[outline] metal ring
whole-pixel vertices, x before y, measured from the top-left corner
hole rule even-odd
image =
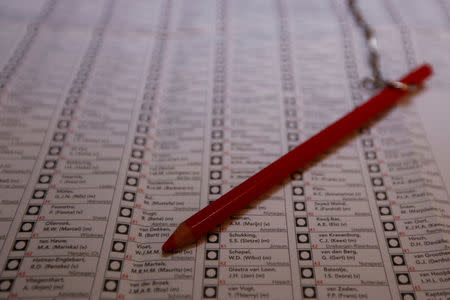
[[[404,91],[414,91],[418,90],[419,86],[410,84],[409,85],[398,81],[396,81],[388,80],[390,81],[386,81],[386,85],[394,88],[403,90]]]

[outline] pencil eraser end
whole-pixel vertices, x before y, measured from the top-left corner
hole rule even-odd
[[[414,84],[418,85],[422,84],[425,80],[433,74],[433,69],[431,65],[426,63],[414,70],[408,75],[406,77],[404,82],[408,84]]]
[[[424,75],[422,75],[426,78],[432,75],[433,75],[434,72],[432,66],[430,64],[426,63],[422,65],[421,68],[423,68]]]

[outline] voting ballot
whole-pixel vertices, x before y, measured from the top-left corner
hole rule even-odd
[[[450,299],[450,132],[450,2],[446,0],[315,0],[185,0],[0,0],[0,299],[428,299]],[[396,104],[339,139],[315,157],[310,157],[302,167],[295,167],[271,186],[261,186],[262,194],[199,236],[196,241],[164,253],[161,248],[180,224],[240,185],[356,109],[384,92],[401,96]],[[418,83],[401,81],[418,70],[425,70]]]

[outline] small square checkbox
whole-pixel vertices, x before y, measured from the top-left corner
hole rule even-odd
[[[128,186],[132,186],[134,187],[138,186],[139,182],[139,178],[137,177],[131,176],[127,176],[125,184]]]
[[[141,170],[141,164],[136,162],[130,162],[129,165],[128,170],[134,172],[140,172]]]
[[[113,241],[112,247],[111,250],[112,252],[123,253],[125,252],[126,246],[126,242],[122,241]]]
[[[33,199],[44,199],[47,193],[47,190],[43,189],[36,189],[33,191],[32,198]]]
[[[125,224],[119,223],[120,224],[116,224],[116,228],[115,232],[118,234],[128,234],[129,232],[129,224]]]
[[[22,259],[20,258],[10,258],[12,259],[8,259],[7,264],[6,262],[4,270],[7,271],[14,271],[19,269]]]
[[[222,157],[220,156],[212,156],[211,159],[211,165],[221,165],[222,163]]]
[[[293,195],[302,196],[304,195],[304,190],[302,186],[296,186],[292,187],[292,189]]]
[[[112,259],[110,259],[108,263],[108,271],[119,272],[121,271],[122,267],[122,260]]]
[[[380,214],[380,215],[384,216],[391,215],[391,210],[389,206],[379,206],[379,209],[378,207]]]
[[[308,227],[307,218],[303,217],[299,217],[294,220],[296,220],[295,225],[296,223],[296,227],[307,227],[307,225]]]
[[[44,163],[43,168],[46,169],[55,169],[57,165],[57,160],[46,160]]]
[[[224,135],[223,131],[221,130],[213,130],[211,134],[212,139],[222,139]]]
[[[17,240],[14,242],[12,251],[25,251],[28,245],[29,240],[25,240],[22,239],[18,240]]]
[[[388,200],[388,197],[386,192],[382,191],[377,191],[379,192],[375,192],[375,196],[377,200],[383,201],[384,200]]]
[[[37,205],[31,205],[27,207],[26,215],[38,215],[40,211],[41,206]]]
[[[371,179],[372,185],[375,186],[383,186],[384,184],[384,182],[382,178],[380,177],[374,177],[372,178]]]
[[[32,232],[35,224],[35,222],[31,222],[27,221],[26,222],[22,222],[22,223],[19,229],[19,232]]]
[[[60,129],[66,129],[70,127],[70,121],[68,120],[60,120],[59,122],[58,120],[57,128]]]
[[[128,207],[121,207],[119,212],[119,216],[122,217],[127,218],[131,218],[133,213],[133,209]]]
[[[297,129],[298,127],[298,123],[295,121],[286,121],[286,127],[289,129]]]
[[[134,138],[134,144],[140,146],[145,146],[147,142],[146,138],[139,136],[138,136]]]
[[[103,291],[108,292],[116,292],[118,289],[119,281],[117,280],[109,279],[105,279],[103,289]]]
[[[62,149],[62,147],[58,146],[52,146],[49,148],[48,155],[59,155],[61,153]]]
[[[52,175],[48,174],[43,174],[39,176],[38,181],[39,184],[48,184],[50,183],[52,179]]]
[[[391,248],[400,248],[400,242],[398,238],[388,238],[386,239],[388,247]]]
[[[137,159],[142,159],[144,156],[144,152],[142,150],[134,149],[133,149],[131,153],[131,157]]]
[[[401,293],[401,299],[404,300],[415,300],[416,298],[414,293],[410,292],[405,292],[407,293]]]
[[[222,178],[222,172],[219,170],[214,170],[210,171],[210,179],[214,180],[218,180]]]
[[[297,114],[296,110],[288,109],[286,111],[285,109],[285,114],[287,117],[291,117],[293,118],[297,116]]]
[[[380,172],[380,166],[377,164],[369,164],[368,167],[369,172],[371,173],[375,173]]]
[[[300,268],[300,272],[301,278],[306,279],[310,279],[314,278],[314,272],[312,268]]]
[[[122,200],[130,202],[134,202],[136,197],[136,193],[134,192],[129,191],[125,191],[122,196]]]
[[[206,253],[206,260],[218,260],[219,254],[218,255],[218,250],[207,250]]]
[[[301,202],[303,201],[299,202],[294,202],[294,210],[297,211],[304,211],[306,210],[306,206],[305,202]]]
[[[223,149],[223,144],[221,143],[212,143],[211,146],[211,151],[216,151],[214,152],[222,151]]]
[[[299,139],[299,135],[296,133],[288,133],[287,137],[288,141],[293,142],[298,141]]]
[[[391,260],[393,265],[397,266],[401,266],[406,265],[405,260],[403,255],[399,254],[394,254],[396,255],[391,255]]]
[[[219,185],[211,185],[209,189],[209,193],[212,195],[216,195],[221,194],[221,186]]]
[[[365,158],[368,160],[373,160],[377,158],[377,155],[375,151],[366,151],[365,154]]]
[[[218,273],[218,269],[213,267],[206,267],[205,270],[204,274],[205,278],[217,278]]]
[[[299,250],[298,252],[299,260],[305,261],[306,260],[310,260],[312,259],[311,252],[310,250]]]
[[[316,288],[312,286],[305,286],[301,288],[303,289],[302,290],[303,298],[308,299],[316,298]]]
[[[396,273],[397,283],[400,285],[406,285],[411,284],[410,278],[408,273]]]
[[[151,116],[148,114],[140,114],[139,117],[139,121],[146,122],[152,121],[151,120]]]
[[[147,134],[149,131],[149,127],[144,125],[141,125],[141,124],[137,126],[136,131],[141,134]]]
[[[0,292],[9,292],[11,289],[14,283],[14,279],[0,279]]]
[[[217,233],[207,233],[207,243],[219,243],[219,234]]]
[[[66,134],[61,132],[56,132],[53,136],[53,141],[57,142],[61,142],[65,140]]]
[[[216,298],[217,296],[217,287],[215,286],[205,286],[203,292],[203,297],[206,298]]]
[[[214,118],[212,121],[213,128],[214,127],[220,127],[224,125],[224,120],[220,118]]]
[[[384,231],[394,231],[396,230],[395,223],[393,222],[383,222],[383,227]]]
[[[297,236],[297,242],[303,244],[309,243],[309,234],[307,233],[298,233]]]

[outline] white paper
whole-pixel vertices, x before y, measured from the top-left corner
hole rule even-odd
[[[344,1],[253,0],[249,1],[142,1],[138,0],[94,1],[2,1],[0,10],[0,299],[28,298],[115,299],[441,299],[450,298],[450,214],[449,105],[450,80],[450,2],[445,0],[356,1],[368,22],[375,30],[381,53],[380,66],[385,77],[395,80],[423,62],[431,63],[436,74],[427,82],[425,90],[405,101],[285,181],[194,245],[171,255],[162,255],[161,246],[179,223],[367,99],[372,95],[358,85],[370,73],[365,42]]]

